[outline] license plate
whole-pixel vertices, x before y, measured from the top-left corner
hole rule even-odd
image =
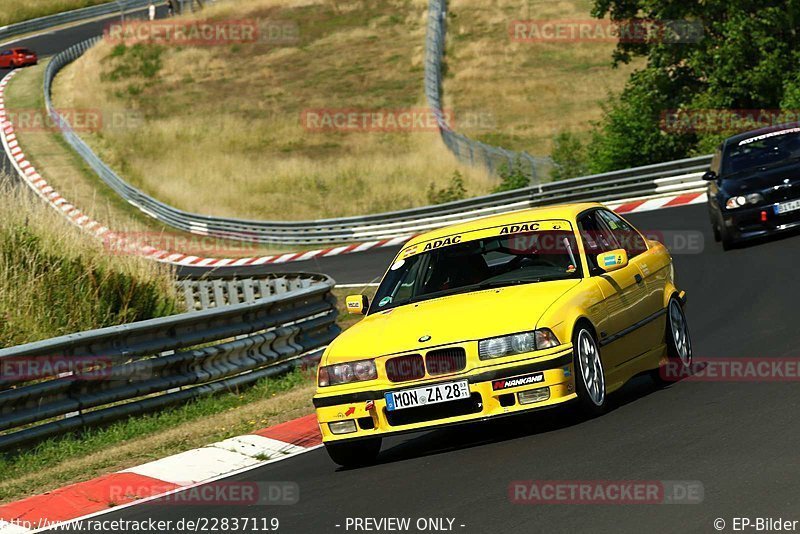
[[[796,200],[792,201],[778,204],[775,207],[775,213],[779,215],[798,210],[800,210],[800,200]]]
[[[468,381],[465,380],[456,382],[437,384],[418,388],[386,393],[385,398],[388,412],[407,408],[423,406],[465,399],[470,397]]]

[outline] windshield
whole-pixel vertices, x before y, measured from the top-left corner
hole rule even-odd
[[[800,157],[800,127],[766,134],[743,140],[737,144],[728,147],[725,154],[722,172],[723,177],[766,166],[776,166],[787,163]]]
[[[576,279],[582,276],[578,249],[572,232],[564,230],[530,232],[485,238],[436,249],[399,260],[391,267],[377,291],[370,313],[378,312],[406,304],[454,294],[497,287],[565,279]]]

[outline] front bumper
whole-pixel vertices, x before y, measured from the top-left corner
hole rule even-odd
[[[452,376],[410,385],[396,384],[389,390],[363,390],[337,395],[315,396],[314,403],[323,441],[329,442],[385,436],[492,418],[558,405],[576,399],[573,364],[572,347],[570,343],[551,356],[532,358],[507,364],[479,368]],[[470,398],[416,408],[410,408],[389,412],[386,408],[385,393],[434,384],[465,380],[469,382]],[[542,372],[544,378],[539,382],[496,390],[493,386],[494,381]],[[528,404],[520,404],[518,393],[541,388],[549,389],[549,398]],[[357,431],[345,434],[332,434],[328,423],[345,421],[349,419],[354,420]]]
[[[746,240],[770,235],[800,228],[800,210],[782,214],[776,214],[774,205],[755,207],[723,211],[723,223],[732,236],[738,240]],[[766,221],[762,220],[762,213],[766,215]]]

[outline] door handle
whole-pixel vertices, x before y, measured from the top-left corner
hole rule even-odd
[[[637,284],[641,284],[643,282],[643,278],[640,274],[636,274],[635,276],[635,280]]]

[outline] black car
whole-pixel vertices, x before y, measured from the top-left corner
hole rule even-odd
[[[726,139],[715,152],[710,170],[702,177],[709,182],[709,211],[715,239],[722,242],[723,248],[727,250],[744,240],[773,234],[800,226],[800,122],[770,127],[740,134]]]

